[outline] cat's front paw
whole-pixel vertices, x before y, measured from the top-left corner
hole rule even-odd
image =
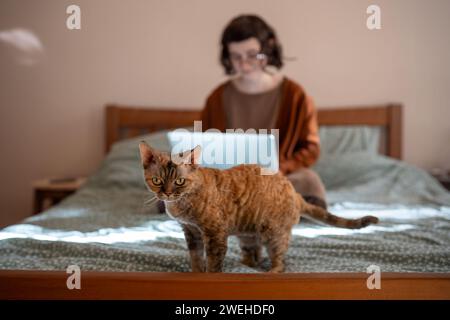
[[[271,268],[268,272],[271,273],[283,273],[284,271],[284,265],[277,265],[279,266],[275,266]]]
[[[222,269],[223,269],[222,266],[209,266],[206,268],[206,272],[209,273],[219,273],[223,272]]]
[[[192,272],[197,273],[203,273],[207,270],[204,269],[206,269],[204,264],[192,264],[192,267],[191,265]]]

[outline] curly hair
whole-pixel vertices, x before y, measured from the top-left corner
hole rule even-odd
[[[275,67],[279,69],[283,66],[282,57],[282,49],[275,32],[273,28],[268,25],[261,17],[254,15],[240,15],[232,20],[226,27],[223,32],[221,42],[222,47],[221,52],[220,61],[225,70],[226,74],[230,75],[236,73],[233,69],[229,54],[228,45],[229,43],[242,41],[253,37],[257,39],[261,46],[261,53],[264,53],[268,59],[267,64]]]

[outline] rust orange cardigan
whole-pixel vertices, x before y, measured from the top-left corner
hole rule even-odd
[[[317,161],[320,151],[320,144],[318,132],[317,113],[312,99],[308,97],[301,86],[295,82],[285,77],[282,84],[282,92],[281,103],[275,127],[279,129],[279,143],[280,169],[285,175],[302,167],[309,167]],[[214,128],[224,132],[226,128],[226,119],[223,108],[222,99],[223,89],[227,83],[223,83],[214,90],[207,99],[206,105],[202,111],[202,130]]]

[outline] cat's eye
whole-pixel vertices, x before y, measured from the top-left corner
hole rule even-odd
[[[175,180],[175,184],[179,186],[181,186],[185,183],[185,179],[183,178],[179,178]]]
[[[156,177],[152,177],[152,183],[157,186],[162,185],[162,180],[160,178]]]

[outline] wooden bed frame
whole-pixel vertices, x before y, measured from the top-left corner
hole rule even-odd
[[[234,300],[239,299],[420,299],[450,299],[450,273],[381,273],[381,289],[367,289],[367,280],[370,274],[363,273],[300,273],[278,274],[215,274],[140,272],[81,272],[81,290],[69,290],[66,286],[66,281],[69,275],[62,271],[29,271],[12,270],[0,272],[0,299],[161,299],[165,300],[220,299]],[[110,150],[112,144],[118,140],[161,129],[192,125],[193,121],[199,119],[200,112],[195,110],[172,110],[165,108],[141,108],[111,105],[106,107],[106,151]],[[385,105],[379,106],[326,109],[318,109],[319,125],[367,125],[382,126],[386,128],[385,154],[398,159],[402,158],[402,107],[398,105]]]
[[[134,137],[142,134],[164,129],[169,129],[181,127],[192,126],[195,120],[200,120],[200,111],[192,108],[183,110],[178,109],[156,108],[141,108],[126,106],[108,105],[106,108],[106,119],[105,152],[109,151],[113,143],[121,139]],[[329,126],[338,125],[361,125],[378,126],[386,128],[383,142],[382,143],[385,147],[384,153],[389,156],[398,159],[402,159],[402,106],[398,104],[388,104],[390,105],[353,107],[344,107],[318,110],[318,119],[319,125],[325,125]]]

